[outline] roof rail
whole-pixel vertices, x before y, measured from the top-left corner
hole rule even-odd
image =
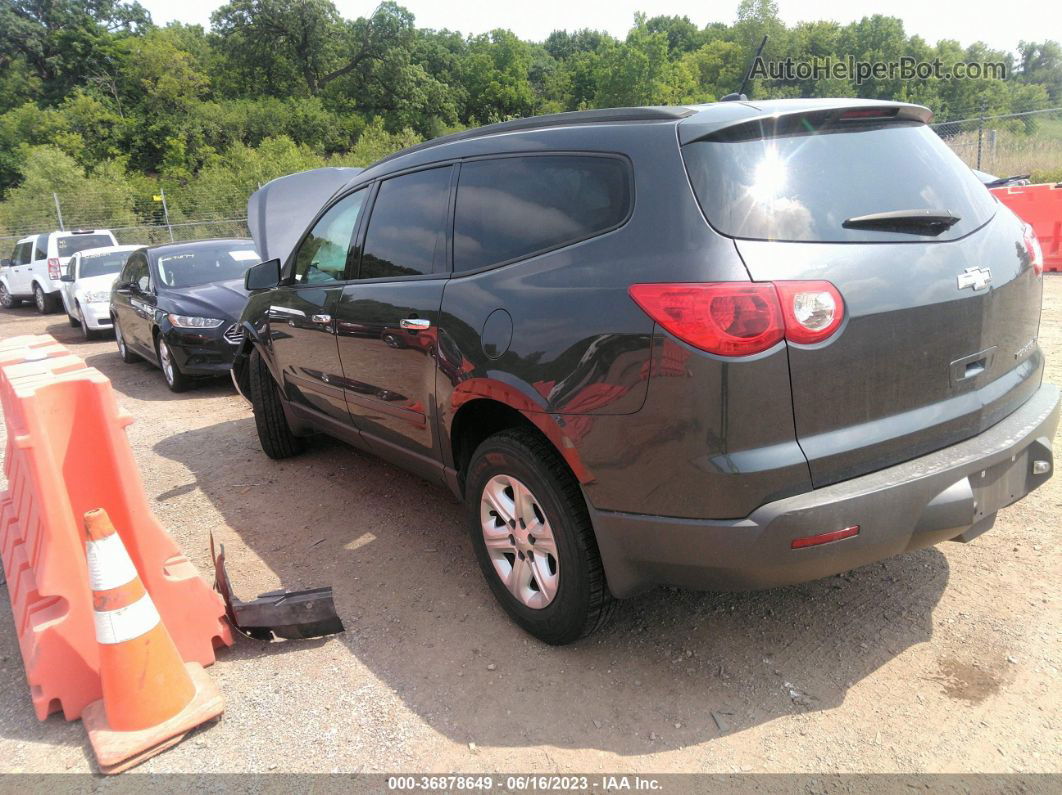
[[[376,161],[366,168],[371,168],[407,154],[455,142],[510,132],[530,130],[559,126],[620,122],[681,120],[697,112],[689,107],[647,106],[598,109],[548,114],[496,123],[435,138],[401,150]]]

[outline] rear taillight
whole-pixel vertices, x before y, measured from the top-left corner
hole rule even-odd
[[[783,281],[774,283],[779,295],[785,321],[786,337],[789,341],[800,344],[814,344],[829,338],[841,324],[843,317],[843,302],[839,292],[831,283],[820,281]]]
[[[1025,223],[1023,236],[1023,240],[1026,251],[1030,259],[1031,266],[1037,276],[1041,276],[1044,269],[1044,259],[1042,249],[1032,226]]]
[[[47,261],[48,274],[50,279],[59,279],[61,276],[61,268],[59,258],[49,258]]]
[[[800,345],[824,341],[837,330],[843,319],[843,302],[837,289],[827,281],[640,284],[629,287],[630,297],[652,318],[671,334],[694,347],[722,356],[743,356],[763,352],[785,338]]]
[[[784,338],[784,322],[774,287],[769,283],[682,283],[676,284],[637,284],[629,288],[629,295],[647,314],[673,335],[693,346],[709,352],[727,356],[739,356],[753,354],[769,348]]]

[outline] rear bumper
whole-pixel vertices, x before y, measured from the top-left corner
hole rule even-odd
[[[1014,413],[976,437],[887,469],[763,505],[743,520],[701,520],[590,510],[610,589],[619,598],[661,583],[699,589],[742,590],[769,588],[817,579],[950,539],[969,540],[990,527],[998,510],[1017,501],[1050,478],[1054,468],[1051,445],[1059,420],[1059,388],[1046,383]],[[858,535],[821,545],[792,549],[792,540],[853,526],[861,526]],[[1049,467],[1043,474],[1033,474],[1034,461],[1046,461]]]

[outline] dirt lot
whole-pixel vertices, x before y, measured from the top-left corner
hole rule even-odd
[[[138,769],[144,772],[190,771],[539,771],[1062,772],[1062,698],[1060,628],[1062,477],[1001,514],[994,530],[968,546],[951,543],[807,585],[754,594],[700,594],[661,589],[624,603],[609,629],[572,647],[552,649],[527,638],[495,607],[473,559],[458,506],[441,490],[333,441],[317,440],[305,456],[278,464],[260,453],[249,408],[227,382],[214,382],[177,397],[167,391],[157,368],[121,363],[112,339],[85,344],[60,314],[42,317],[27,307],[0,313],[0,336],[50,332],[110,377],[136,422],[127,431],[159,519],[208,577],[207,532],[226,543],[236,590],[245,598],[275,587],[332,584],[347,632],[327,640],[269,645],[242,639],[210,669],[229,701],[224,719]],[[56,716],[38,723],[31,708],[4,587],[0,592],[0,772],[94,770],[83,727]],[[1062,384],[1062,275],[1048,276],[1042,330],[1050,380]]]

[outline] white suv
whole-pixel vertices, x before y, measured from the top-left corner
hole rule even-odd
[[[61,278],[61,297],[71,325],[80,327],[85,338],[90,339],[95,336],[95,332],[113,329],[109,306],[111,287],[126,263],[129,253],[143,247],[142,245],[122,245],[87,249],[78,252],[69,258]]]
[[[24,300],[33,300],[39,312],[45,314],[56,311],[60,304],[60,277],[69,258],[79,251],[90,248],[116,245],[117,241],[110,230],[96,230],[60,231],[25,237],[17,242],[10,262],[0,269],[0,306],[7,308],[17,306]]]

